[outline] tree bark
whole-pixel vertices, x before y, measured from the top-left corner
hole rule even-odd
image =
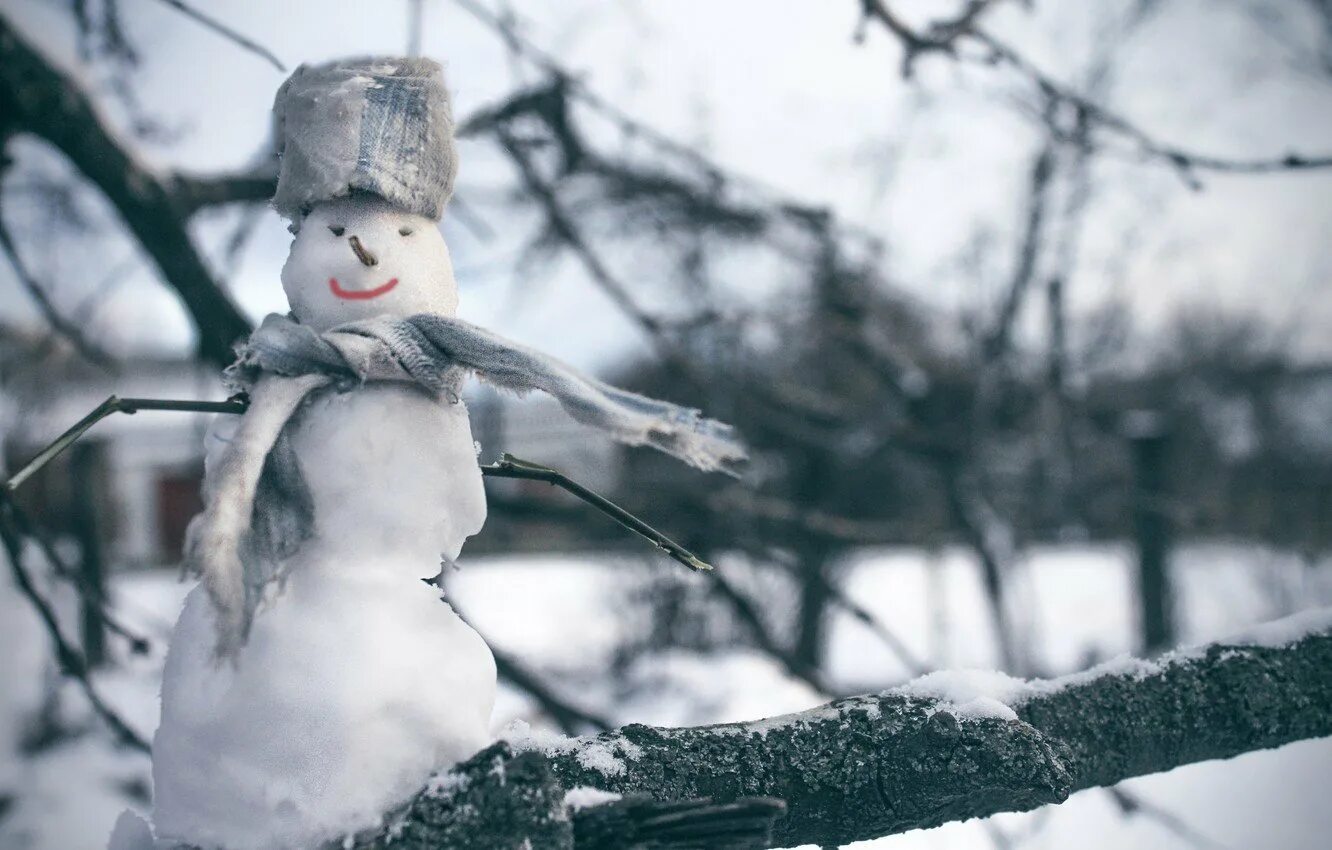
[[[1010,715],[996,702],[985,713],[927,696],[929,687],[918,685],[841,700],[802,713],[751,723],[677,729],[630,725],[611,733],[544,744],[544,760],[555,782],[563,788],[589,786],[621,794],[645,795],[662,802],[708,798],[720,804],[753,797],[783,799],[788,811],[773,827],[772,845],[839,844],[1062,801],[1072,792],[1209,759],[1226,758],[1307,738],[1332,735],[1332,610],[1305,615],[1302,629],[1287,621],[1252,639],[1169,655],[1155,662],[1125,660],[1050,682],[1009,680],[993,696],[1016,712]],[[421,797],[412,806],[406,829],[426,829],[450,804]],[[424,842],[433,833],[412,832]]]
[[[539,850],[623,850],[627,848],[735,850],[760,850],[771,845],[773,823],[785,810],[781,801],[766,798],[746,799],[717,804],[709,800],[656,801],[641,794],[583,807],[566,805],[566,790],[556,780],[546,759],[534,752],[517,754],[502,741],[436,778],[404,809],[386,818],[386,828],[352,841],[355,850]],[[323,850],[346,849],[344,841]]]
[[[1175,643],[1173,600],[1169,562],[1173,539],[1169,486],[1170,430],[1163,413],[1140,411],[1131,416],[1137,423],[1130,426],[1128,437],[1132,449],[1135,478],[1133,494],[1133,523],[1138,556],[1137,585],[1142,651],[1150,655]]]

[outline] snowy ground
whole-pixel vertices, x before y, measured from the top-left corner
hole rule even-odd
[[[670,563],[620,563],[590,558],[471,558],[450,587],[460,607],[491,641],[546,674],[570,698],[615,720],[680,725],[750,719],[807,708],[823,700],[806,686],[788,679],[762,658],[741,650],[705,658],[684,651],[643,658],[612,676],[611,653],[633,628],[632,590],[653,570],[670,570]],[[1332,827],[1326,792],[1332,781],[1332,740],[1321,740],[1135,780],[1124,786],[1170,816],[1124,815],[1109,793],[1085,791],[1066,804],[1029,815],[1004,816],[857,845],[898,849],[990,847],[998,830],[1025,848],[1212,847],[1322,848]],[[44,685],[51,675],[46,646],[38,625],[10,585],[0,591],[0,848],[101,848],[117,813],[128,805],[141,806],[148,787],[146,758],[111,746],[72,687],[61,688],[59,704],[45,708],[82,733],[44,745],[40,736]],[[1118,548],[1045,548],[1032,553],[1015,584],[1014,607],[1032,648],[1032,665],[1049,673],[1064,672],[1132,648],[1132,626],[1126,552]],[[934,667],[990,667],[995,660],[976,570],[963,552],[865,551],[848,570],[848,588]],[[1294,557],[1250,547],[1200,544],[1181,551],[1176,560],[1184,643],[1204,642],[1246,625],[1332,602],[1332,563],[1309,567]],[[125,575],[116,585],[117,604],[127,620],[157,639],[154,652],[100,675],[99,682],[110,700],[145,734],[155,725],[157,684],[165,636],[187,588],[166,572]],[[860,625],[846,619],[833,627],[832,673],[839,682],[869,687],[908,678],[899,661]],[[497,730],[515,719],[539,720],[523,695],[504,691],[495,715]]]

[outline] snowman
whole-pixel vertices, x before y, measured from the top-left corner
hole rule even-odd
[[[486,746],[497,675],[490,649],[427,582],[458,557],[466,539],[480,530],[487,514],[481,474],[460,389],[469,375],[519,393],[538,389],[555,397],[572,417],[630,444],[649,444],[708,471],[744,457],[729,429],[692,411],[609,387],[555,360],[457,319],[458,295],[448,250],[438,227],[456,172],[452,119],[438,64],[422,59],[357,59],[298,69],[279,91],[275,110],[281,169],[274,206],[291,220],[294,239],[281,279],[292,313],[268,318],[244,345],[227,378],[251,399],[246,415],[219,420],[206,435],[205,510],[191,525],[185,565],[202,579],[189,595],[171,638],[163,681],[161,722],[153,743],[154,808],[151,826],[122,818],[111,847],[273,848],[313,847],[379,825],[383,816],[415,794],[431,773]]]

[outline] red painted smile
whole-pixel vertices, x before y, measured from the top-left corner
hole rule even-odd
[[[369,300],[385,294],[395,288],[399,282],[398,278],[392,278],[381,286],[367,290],[350,290],[342,288],[337,279],[330,277],[329,282],[329,288],[336,297],[347,300]]]

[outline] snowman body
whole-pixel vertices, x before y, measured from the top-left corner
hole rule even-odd
[[[159,839],[232,850],[308,847],[377,825],[382,815],[412,796],[435,769],[467,757],[487,743],[496,683],[494,659],[484,641],[422,579],[432,577],[485,522],[485,497],[465,405],[455,400],[432,397],[414,385],[382,382],[316,393],[287,426],[314,505],[314,533],[285,564],[286,579],[257,610],[248,638],[233,661],[216,659],[216,611],[202,586],[190,594],[173,634],[164,675],[161,724],[154,741],[155,828]],[[370,316],[455,311],[456,291],[442,238],[431,221],[396,210],[375,198],[321,204],[303,221],[282,278],[296,317],[320,330]],[[235,419],[219,421],[208,435],[208,467],[224,457]],[[378,290],[374,297],[342,296]]]

